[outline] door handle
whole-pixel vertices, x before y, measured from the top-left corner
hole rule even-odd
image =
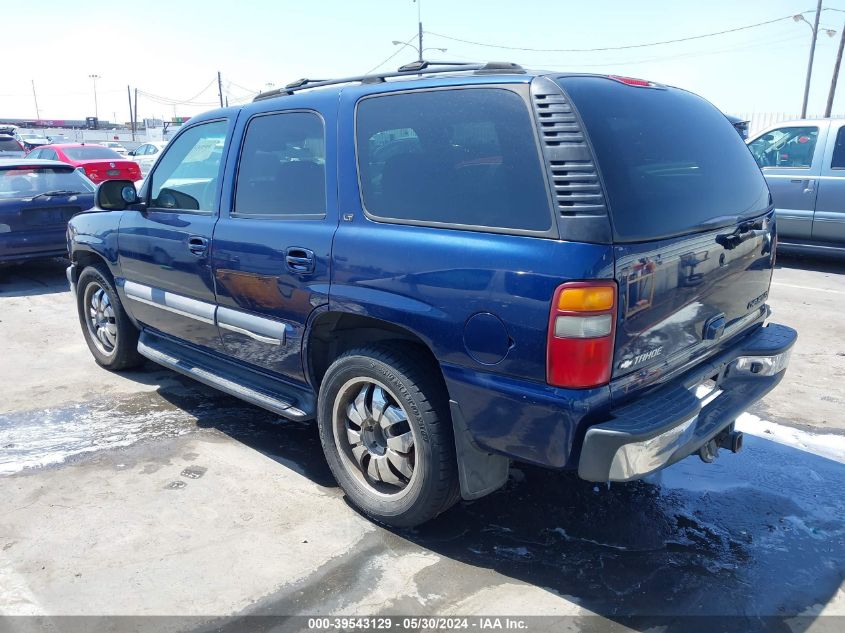
[[[315,268],[315,256],[312,250],[298,247],[291,247],[286,250],[285,259],[286,266],[290,272],[302,274],[314,272]]]
[[[816,182],[815,179],[790,179],[790,183],[800,184],[804,183],[803,193],[811,193],[814,191]]]
[[[208,247],[209,239],[199,236],[190,236],[188,239],[188,250],[193,254],[197,256],[202,256],[206,254]]]

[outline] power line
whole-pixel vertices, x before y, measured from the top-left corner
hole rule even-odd
[[[250,93],[253,95],[257,95],[260,91],[251,89],[248,88],[231,81],[232,80],[228,80],[227,82],[229,86],[234,86],[240,89]]]
[[[716,32],[686,37],[647,43],[608,47],[565,49],[556,49],[521,47],[502,45],[463,39],[428,31],[425,33],[444,39],[471,45],[508,50],[535,52],[571,53],[580,52],[598,52],[642,48],[684,42],[733,33],[751,29],[793,19],[794,14],[766,21]],[[809,13],[809,11],[803,11],[802,13]]]
[[[614,67],[645,64],[670,60],[683,59],[702,57],[758,48],[764,48],[773,45],[796,41],[801,41],[805,40],[805,35],[797,35],[791,37],[747,45],[714,50],[691,52],[674,55],[670,55],[646,58],[642,59],[600,63],[572,63],[566,66],[553,66],[543,65],[552,70],[562,69],[571,70],[581,68],[591,68]]]
[[[190,104],[195,105],[215,105],[214,103],[204,102],[200,102],[194,101],[200,96],[208,90],[215,82],[217,78],[213,78],[203,89],[189,99],[181,100],[174,99],[157,95],[141,90],[139,90],[139,93],[152,100],[165,105],[186,105]]]
[[[400,46],[399,49],[392,54],[384,60],[363,74],[369,74],[373,72],[385,64],[392,59],[401,52],[406,46]],[[403,43],[406,45],[410,44],[411,41],[418,37],[417,33],[413,35],[409,39]]]

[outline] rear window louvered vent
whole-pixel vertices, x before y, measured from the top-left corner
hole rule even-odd
[[[542,139],[546,164],[558,209],[562,216],[606,215],[605,200],[593,159],[579,122],[567,99],[551,81],[532,86],[532,95],[535,113]]]

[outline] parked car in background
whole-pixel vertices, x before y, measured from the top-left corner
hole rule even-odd
[[[37,147],[50,144],[50,139],[42,135],[35,133],[22,133],[18,132],[16,135],[17,140],[21,142],[26,152],[29,152]]]
[[[743,139],[745,141],[748,137],[748,133],[749,121],[736,117],[729,115],[725,115]]]
[[[102,145],[70,144],[58,144],[39,147],[28,155],[35,158],[61,161],[79,167],[92,182],[97,183],[107,180],[119,179],[136,181],[141,179],[141,172],[139,166],[133,161],[126,159],[113,150]]]
[[[692,454],[713,462],[720,448],[737,452],[743,444],[734,420],[783,379],[796,331],[768,322],[775,222],[767,184],[741,138],[719,109],[687,91],[624,77],[526,71],[513,63],[436,67],[422,61],[386,75],[311,83],[304,80],[259,96],[251,103],[194,116],[169,143],[138,192],[130,181],[101,183],[97,210],[76,216],[69,225],[70,271],[83,336],[97,363],[114,371],[153,361],[293,420],[316,420],[327,463],[349,500],[370,517],[395,526],[414,526],[443,512],[459,500],[483,497],[507,482],[509,459],[574,472],[588,481],[626,481],[640,478]]]
[[[158,159],[160,152],[169,144],[166,142],[155,141],[146,143],[141,145],[136,149],[128,152],[128,156],[137,162],[141,169],[141,173],[145,177]]]
[[[66,224],[74,214],[94,206],[94,185],[71,165],[55,161],[34,160],[28,159],[0,159],[0,262],[18,261],[43,257],[63,256],[67,254]]]
[[[127,157],[128,153],[127,149],[119,142],[110,141],[103,143],[104,146],[115,151],[123,157]]]
[[[23,145],[11,135],[0,135],[0,158],[23,158],[26,154]]]
[[[800,120],[776,124],[757,134],[747,143],[768,183],[776,209],[779,245],[788,249],[821,252],[845,252],[845,119],[821,119],[817,120]]]

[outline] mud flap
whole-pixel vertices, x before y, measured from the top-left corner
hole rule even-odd
[[[454,432],[461,496],[464,500],[471,500],[480,498],[495,491],[504,485],[508,478],[510,460],[505,457],[487,452],[477,447],[472,440],[458,403],[450,399],[450,406]]]

